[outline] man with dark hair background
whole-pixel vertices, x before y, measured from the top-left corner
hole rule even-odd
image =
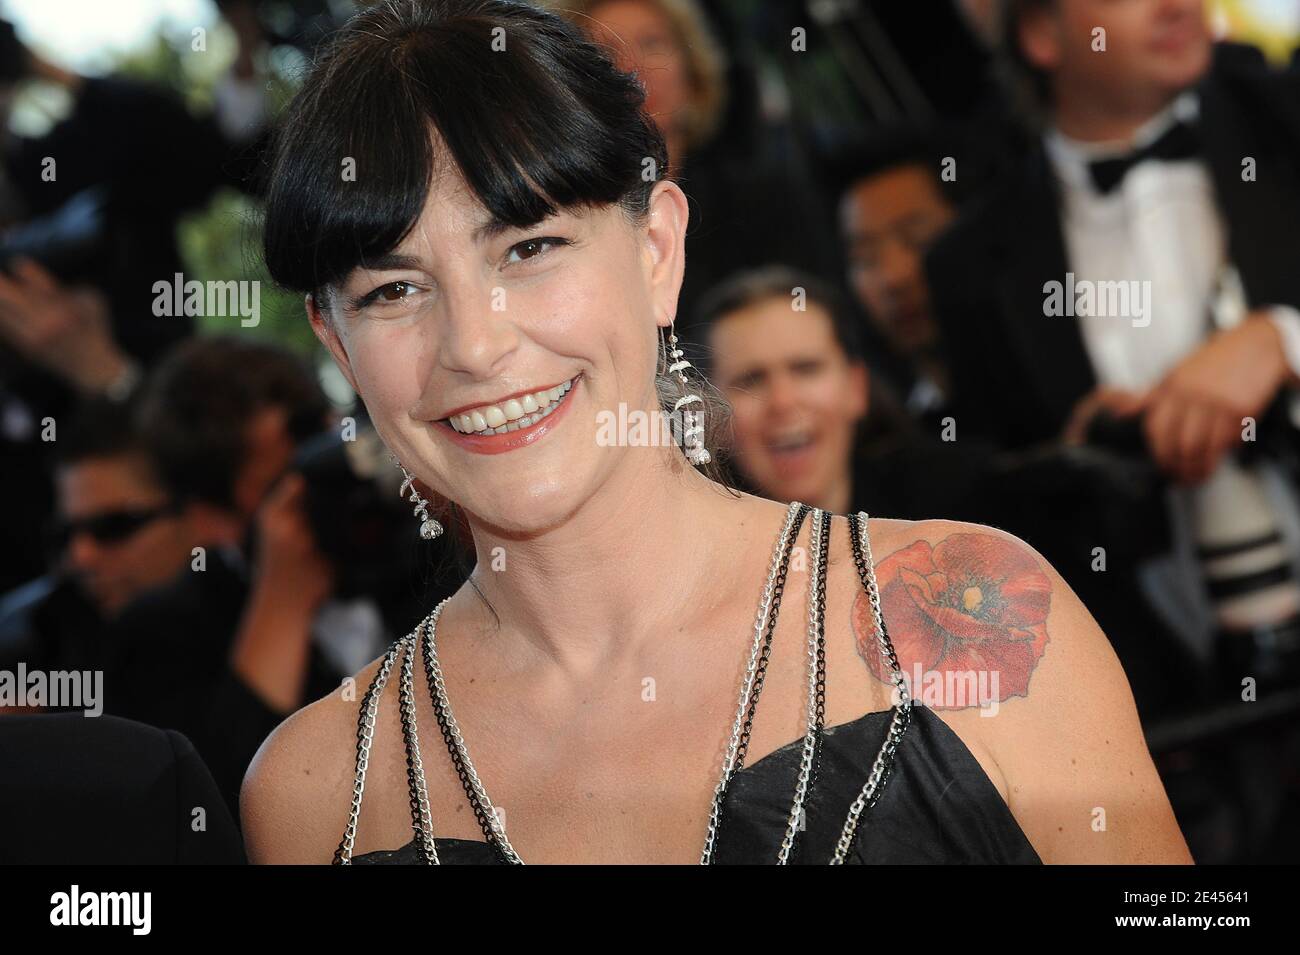
[[[835,166],[840,234],[847,266],[849,284],[869,320],[868,333],[873,361],[882,367],[895,392],[902,396],[908,413],[924,422],[926,433],[937,438],[947,403],[950,379],[941,350],[939,330],[931,313],[930,296],[922,265],[924,254],[955,218],[960,195],[954,182],[943,178],[945,152],[936,136],[916,128],[884,130],[870,142],[841,156]]]
[[[144,593],[171,580],[189,560],[195,532],[187,510],[178,506],[162,481],[154,457],[133,424],[131,405],[100,398],[85,403],[57,443],[55,477],[57,520],[49,536],[53,571],[0,598],[0,661],[23,661],[32,669],[98,669],[103,665],[107,624]]]
[[[304,513],[304,481],[289,469],[299,443],[329,427],[331,411],[308,366],[277,346],[230,336],[203,337],[184,343],[161,364],[140,395],[139,422],[171,494],[188,509],[200,552],[172,583],[145,596],[114,622],[111,643],[115,652],[105,677],[107,711],[153,725],[180,730],[194,742],[233,808],[247,761],[278,722],[304,702],[337,687],[345,669],[329,661],[312,638],[316,613],[332,592],[334,570],[318,548]]]

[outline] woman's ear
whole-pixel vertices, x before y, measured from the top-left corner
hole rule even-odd
[[[330,352],[336,364],[354,391],[359,395],[360,393],[350,365],[350,361],[331,316],[321,309],[320,304],[312,293],[305,296],[305,307],[313,331],[318,339]]]
[[[645,229],[644,262],[657,325],[661,327],[668,327],[675,318],[680,290],[683,282],[685,263],[685,237],[689,213],[688,202],[680,187],[669,179],[656,184],[650,198]]]

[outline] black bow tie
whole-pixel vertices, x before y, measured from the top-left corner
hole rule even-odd
[[[1178,160],[1194,157],[1199,152],[1200,144],[1195,128],[1180,121],[1147,146],[1120,157],[1090,162],[1088,166],[1091,177],[1098,191],[1103,194],[1109,193],[1117,186],[1132,167],[1148,159]]]

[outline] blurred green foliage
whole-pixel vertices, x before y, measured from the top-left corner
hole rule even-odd
[[[302,298],[276,287],[265,270],[260,251],[260,202],[232,188],[218,191],[206,207],[184,217],[178,226],[178,243],[187,279],[255,281],[260,283],[260,324],[247,328],[235,325],[240,333],[268,338],[318,360],[323,356],[305,316]],[[199,114],[211,110],[214,89],[236,55],[233,33],[222,23],[200,34],[159,32],[147,46],[127,54],[114,64],[114,72],[160,85],[180,95],[190,109]],[[273,116],[292,94],[292,84],[275,68],[268,70],[269,107]],[[199,319],[199,329],[214,332],[231,332],[231,318],[206,316]]]

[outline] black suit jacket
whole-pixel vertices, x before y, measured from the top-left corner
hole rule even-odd
[[[205,572],[184,571],[172,582],[138,599],[111,624],[107,638],[109,652],[105,675],[105,708],[108,713],[186,734],[210,769],[233,815],[238,815],[238,798],[243,776],[259,746],[288,714],[273,709],[237,676],[228,662],[249,593],[249,583],[236,563],[221,548],[210,548]],[[310,652],[304,700],[311,701],[338,687],[342,675],[332,669],[313,642]]]
[[[246,862],[239,832],[207,768],[183,734],[105,715],[93,719],[74,713],[0,716],[0,764],[9,770],[0,775],[0,816],[4,838],[0,840],[0,863],[87,865],[114,864],[240,864]]]
[[[1044,316],[1044,283],[1063,280],[1069,270],[1053,170],[1040,142],[1026,156],[1020,169],[986,196],[929,252],[927,270],[934,306],[951,362],[958,427],[986,435],[1011,448],[1057,437],[1077,401],[1097,384],[1076,318]],[[1199,86],[1201,139],[1229,240],[1229,255],[1241,274],[1249,306],[1300,305],[1300,70],[1273,71],[1255,49],[1220,43],[1211,68]],[[1255,160],[1256,179],[1242,181],[1243,160]]]

